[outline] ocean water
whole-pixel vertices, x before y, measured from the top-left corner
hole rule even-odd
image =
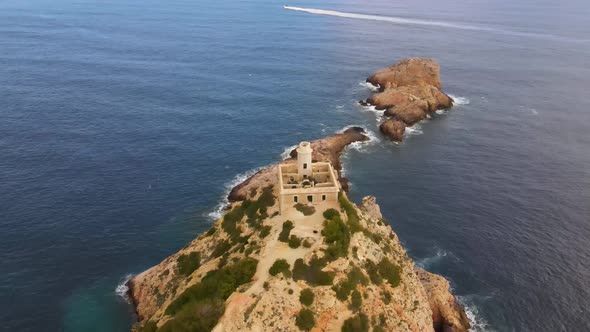
[[[586,1],[445,1],[419,0],[408,2],[345,0],[298,1],[290,6],[336,11],[328,15],[282,9],[283,4],[266,1],[173,1],[5,0],[0,3],[0,317],[2,331],[127,331],[133,322],[133,311],[116,289],[128,276],[154,265],[208,228],[230,185],[252,170],[279,161],[284,149],[300,141],[326,136],[350,125],[361,125],[372,132],[373,141],[349,148],[344,157],[345,172],[352,182],[351,195],[357,202],[365,195],[376,195],[385,215],[418,265],[447,277],[474,322],[474,331],[590,331],[590,135],[590,34],[590,7]],[[415,126],[403,144],[391,144],[378,133],[376,113],[355,103],[372,92],[362,81],[373,71],[408,56],[434,57],[441,65],[444,90],[456,97],[459,105]]]

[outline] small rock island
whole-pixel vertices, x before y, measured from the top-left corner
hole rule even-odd
[[[365,101],[361,101],[361,105],[371,105],[380,110],[384,110],[385,119],[380,125],[380,131],[394,141],[402,142],[405,128],[425,119],[438,110],[451,108],[454,100],[443,92],[440,81],[440,67],[433,59],[409,58],[398,62],[392,66],[379,70],[368,78],[368,82],[378,87],[379,91]]]
[[[186,331],[410,331],[463,332],[468,330],[469,323],[461,306],[450,292],[448,281],[442,277],[417,268],[400,243],[389,222],[384,219],[374,197],[368,196],[357,207],[346,195],[346,181],[341,174],[340,155],[346,146],[353,142],[369,140],[362,128],[352,127],[339,134],[309,142],[301,143],[288,159],[260,171],[233,189],[228,198],[232,202],[226,213],[207,231],[159,264],[135,276],[128,282],[130,298],[135,306],[138,320],[133,331],[181,332]],[[386,87],[390,73],[375,75],[374,82]],[[424,91],[437,91],[425,87]]]

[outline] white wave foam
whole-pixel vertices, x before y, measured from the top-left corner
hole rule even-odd
[[[449,95],[454,101],[454,105],[466,105],[470,104],[470,100],[468,98],[464,97],[456,96],[449,94]]]
[[[367,112],[371,112],[375,114],[377,123],[378,126],[380,124],[384,116],[385,110],[377,110],[375,106],[371,105],[365,105],[367,106],[361,105],[359,105],[363,111]]]
[[[448,256],[448,252],[437,247],[437,251],[435,255],[430,257],[427,257],[416,262],[417,266],[423,269],[427,269],[434,264],[438,263],[440,261]]]
[[[491,332],[495,331],[481,315],[480,315],[478,307],[474,304],[470,296],[456,296],[457,300],[460,302],[464,309],[467,317],[471,326],[469,330],[471,332]]]
[[[290,155],[291,151],[298,147],[296,146],[298,145],[295,145],[288,147],[284,149],[284,151],[280,154],[282,160],[284,160],[290,158]]]
[[[434,112],[439,115],[446,114],[448,113],[448,111],[444,109],[440,109],[442,110],[438,110]]]
[[[372,83],[365,81],[361,82],[360,81],[359,85],[369,89],[373,91],[378,91],[380,87],[379,85],[373,85]]]
[[[363,14],[318,9],[287,6],[286,5],[282,8],[289,10],[305,12],[311,14],[333,16],[347,18],[369,20],[386,22],[403,25],[416,25],[465,30],[486,32],[506,35],[537,38],[548,39],[552,39],[561,41],[580,42],[586,43],[590,41],[589,39],[580,39],[554,35],[514,31],[505,29],[501,29],[482,25],[471,25],[459,23],[443,21],[417,19],[401,17]]]
[[[225,191],[223,196],[218,204],[214,207],[213,211],[210,212],[206,215],[213,221],[214,221],[222,217],[224,214],[225,209],[230,203],[227,197],[232,189],[239,184],[243,182],[251,176],[268,166],[263,166],[248,171],[244,173],[236,175],[232,180],[225,185]]]
[[[129,298],[127,294],[129,290],[129,288],[127,284],[128,282],[133,276],[132,274],[127,274],[117,286],[115,290],[115,293],[119,296],[123,298],[127,301],[129,301]]]
[[[408,127],[406,127],[405,132],[405,134],[410,135],[419,135],[423,134],[423,132],[421,127],[419,124],[415,124],[415,125]]]
[[[358,151],[363,153],[368,152],[367,147],[371,146],[380,142],[381,142],[381,140],[374,132],[366,129],[364,134],[370,139],[367,141],[362,141],[354,142],[348,145],[347,149],[350,149]]]

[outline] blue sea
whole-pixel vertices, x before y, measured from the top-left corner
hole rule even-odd
[[[351,197],[358,202],[365,195],[375,195],[385,215],[418,265],[447,277],[474,324],[473,331],[590,331],[590,4],[585,0],[408,1],[298,0],[290,6],[337,11],[341,14],[321,15],[283,9],[283,3],[258,0],[199,1],[107,0],[2,0],[0,10],[0,331],[128,331],[134,320],[132,308],[121,295],[123,280],[156,264],[208,228],[218,213],[229,188],[254,170],[281,160],[281,154],[296,142],[324,137],[352,124],[367,128],[373,140],[348,148],[343,158],[346,176],[351,180]],[[413,127],[402,145],[393,144],[378,133],[379,114],[356,103],[373,93],[362,81],[374,71],[409,56],[433,57],[441,64],[443,89],[456,98],[457,106]]]

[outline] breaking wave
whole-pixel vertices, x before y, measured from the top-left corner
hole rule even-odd
[[[359,85],[369,89],[373,91],[378,91],[380,87],[377,85],[373,85],[373,84],[369,82],[363,81],[364,82],[360,82]]]
[[[422,128],[421,128],[420,124],[415,124],[415,125],[408,127],[406,127],[405,131],[405,135],[419,135],[423,134]]]
[[[345,18],[380,21],[403,25],[415,25],[436,27],[485,32],[522,37],[527,37],[558,40],[560,41],[581,42],[588,43],[590,39],[580,39],[554,35],[514,31],[505,29],[501,29],[482,25],[472,25],[452,22],[432,20],[428,20],[400,17],[363,14],[318,9],[287,6],[283,6],[284,9],[309,13],[311,14],[333,16]]]
[[[117,286],[115,290],[116,295],[117,295],[123,298],[127,301],[129,301],[129,298],[127,294],[129,290],[129,288],[127,284],[128,282],[133,276],[132,274],[127,274]]]
[[[480,315],[478,307],[475,304],[471,296],[455,296],[464,309],[467,317],[471,326],[469,330],[471,332],[491,332],[495,331],[484,318]]]
[[[433,256],[427,257],[420,260],[416,262],[417,266],[423,269],[427,269],[436,264],[448,256],[448,252],[439,248],[438,248],[435,255]]]
[[[225,189],[223,196],[218,204],[214,207],[213,211],[210,212],[206,215],[213,221],[214,221],[222,217],[224,214],[225,209],[230,203],[227,197],[232,189],[239,184],[243,182],[251,176],[268,166],[262,166],[257,168],[253,169],[241,174],[236,175],[232,180],[225,185]]]
[[[470,104],[470,100],[468,98],[464,97],[455,96],[450,94],[449,95],[454,101],[454,105],[466,105]]]

